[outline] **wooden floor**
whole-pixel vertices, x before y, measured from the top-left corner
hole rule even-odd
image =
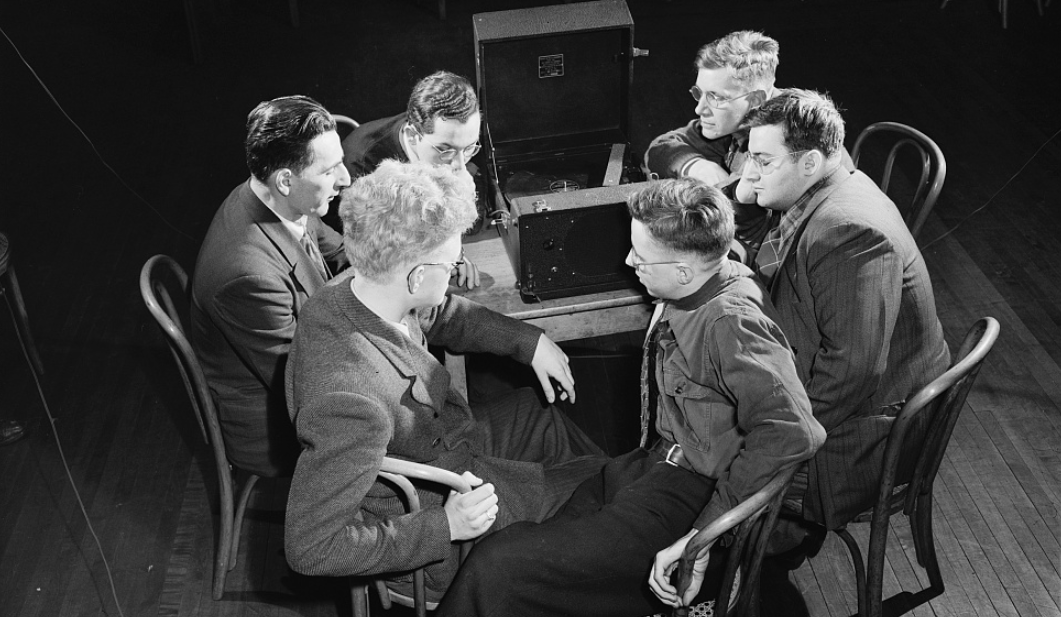
[[[147,615],[347,615],[343,582],[295,577],[284,566],[280,533],[285,487],[274,482],[259,494],[222,602],[210,600],[215,473],[199,438],[171,360],[139,299],[139,268],[152,253],[168,253],[189,269],[212,214],[229,189],[246,176],[241,147],[245,114],[260,100],[291,93],[312,94],[333,111],[365,120],[400,111],[413,81],[439,67],[474,75],[471,13],[536,4],[528,0],[450,0],[448,22],[437,21],[427,0],[362,1],[302,0],[300,29],[291,29],[281,0],[231,0],[228,11],[200,0],[205,64],[192,66],[180,3],[38,1],[4,4],[0,12],[2,80],[0,228],[12,237],[16,265],[47,372],[43,385],[52,416],[46,415],[7,318],[0,315],[0,417],[18,418],[30,428],[30,438],[0,450],[0,616]],[[941,12],[936,3],[907,1],[760,0],[722,5],[695,0],[628,0],[636,23],[637,45],[652,51],[636,68],[631,142],[640,151],[654,135],[688,121],[691,60],[698,45],[737,28],[761,28],[782,42],[778,83],[828,90],[845,109],[850,138],[872,121],[895,120],[916,126],[936,138],[951,164],[944,192],[920,240],[933,278],[941,319],[952,346],[980,315],[996,316],[1003,330],[960,419],[936,485],[935,529],[947,592],[914,615],[1061,616],[1061,257],[1061,104],[1061,31],[1057,5],[1039,18],[1033,1],[1013,0],[1008,31],[1001,30],[993,0],[955,0]],[[636,394],[637,334],[570,344],[580,397],[571,413],[611,452],[628,449]],[[809,616],[842,616],[855,612],[851,572],[839,542],[830,537],[822,553],[795,573]],[[902,521],[893,526],[886,591],[917,590],[924,578],[913,562],[909,527]],[[95,533],[90,532],[72,486],[76,486]],[[49,89],[42,88],[11,42]]]

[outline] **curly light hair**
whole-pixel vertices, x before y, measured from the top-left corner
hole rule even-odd
[[[747,91],[758,89],[769,91],[774,85],[776,69],[779,63],[779,45],[776,40],[760,32],[745,30],[731,33],[703,46],[698,52],[695,62],[696,69],[727,69],[734,79]]]
[[[449,166],[435,166],[424,163],[403,163],[393,160],[384,160],[374,172],[358,179],[343,192],[339,210],[344,229],[345,249],[352,266],[358,274],[376,282],[385,282],[405,268],[421,261],[455,235],[467,230],[476,219],[475,192],[473,180],[466,174],[456,174]]]

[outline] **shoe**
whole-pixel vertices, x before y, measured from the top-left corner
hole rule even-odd
[[[26,432],[23,426],[17,420],[4,420],[0,422],[0,445],[5,445],[16,442],[24,437]]]
[[[798,569],[805,562],[808,557],[813,557],[817,555],[825,541],[828,531],[825,527],[808,521],[803,521],[800,526],[806,534],[801,542],[792,549],[773,555],[764,556],[764,566],[768,564],[774,567],[790,571]]]

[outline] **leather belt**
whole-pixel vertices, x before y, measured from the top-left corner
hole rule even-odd
[[[665,463],[675,467],[679,467],[694,473],[697,473],[691,464],[686,458],[682,446],[665,438],[661,438],[648,450],[663,457],[661,463]]]

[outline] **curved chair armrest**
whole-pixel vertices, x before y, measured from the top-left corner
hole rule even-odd
[[[469,492],[472,488],[463,477],[453,472],[421,463],[417,463],[384,456],[380,471],[400,475],[409,478],[434,482],[448,487],[461,493]]]
[[[783,470],[777,474],[765,485],[750,497],[729,510],[702,529],[690,539],[679,562],[677,572],[678,577],[677,586],[679,599],[688,588],[693,570],[694,562],[705,555],[714,541],[727,532],[749,519],[753,519],[765,510],[773,499],[780,495],[789,483],[798,465],[792,465],[787,469]]]

